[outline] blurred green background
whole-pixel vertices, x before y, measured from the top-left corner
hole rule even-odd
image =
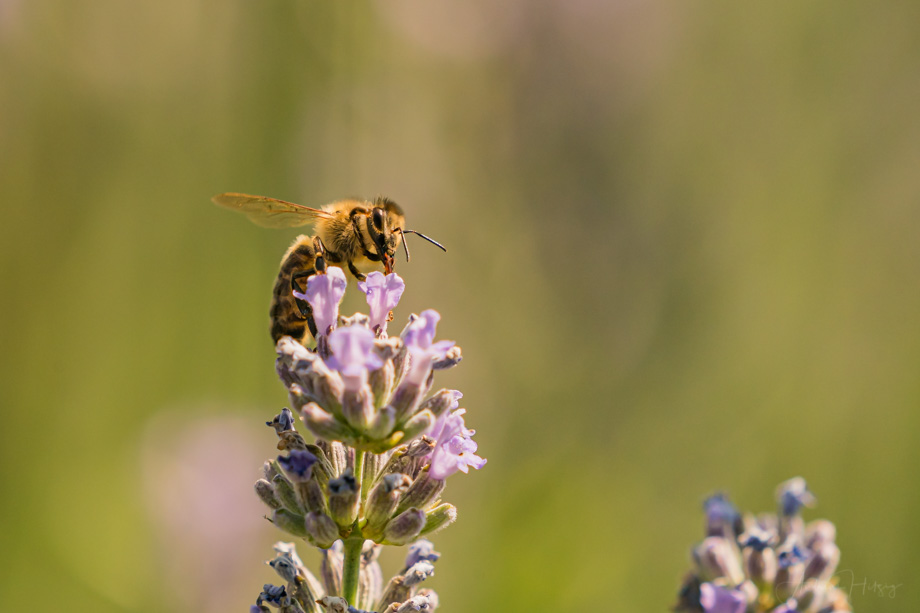
[[[432,306],[444,314],[439,336],[459,341],[467,359],[436,383],[461,389],[487,468],[452,478],[446,496],[460,507],[459,523],[435,539],[443,555],[433,580],[445,611],[665,611],[672,603],[692,545],[702,534],[701,500],[723,487],[743,509],[770,510],[775,484],[794,475],[806,476],[820,503],[806,515],[836,521],[844,568],[858,580],[898,586],[894,599],[854,589],[856,611],[904,611],[917,607],[919,551],[920,377],[920,3],[541,1],[443,1],[161,0],[0,0],[0,309],[2,508],[0,599],[4,611],[241,611],[273,575],[263,564],[276,537],[250,489],[263,459],[273,454],[274,435],[261,424],[287,401],[274,375],[266,312],[277,263],[296,231],[266,231],[208,202],[221,191],[260,193],[315,206],[345,196],[387,194],[405,206],[411,225],[450,246],[446,255],[416,239],[411,263],[399,268],[409,287],[397,317]],[[343,310],[360,308],[353,289]]]

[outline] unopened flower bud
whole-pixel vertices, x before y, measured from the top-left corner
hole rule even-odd
[[[326,499],[321,487],[316,479],[310,479],[309,481],[301,482],[295,485],[299,499],[304,509],[315,512],[324,512],[326,509]]]
[[[384,528],[393,515],[402,494],[411,485],[411,480],[405,475],[398,473],[394,473],[383,476],[369,493],[366,504],[365,513],[366,524],[363,529],[364,537],[377,541],[382,537]]]
[[[380,406],[391,394],[395,381],[395,367],[391,358],[382,362],[384,364],[379,368],[369,372],[368,383],[373,393],[374,401],[374,406]]]
[[[425,524],[419,536],[434,534],[454,522],[457,517],[457,510],[452,504],[446,503],[442,503],[427,512]]]
[[[335,522],[327,514],[313,511],[307,514],[305,521],[306,532],[313,538],[318,547],[325,549],[329,548],[339,537],[339,531]]]
[[[303,507],[291,482],[283,474],[278,474],[273,479],[272,483],[275,493],[282,504],[287,510],[300,515],[303,511]]]
[[[762,588],[767,585],[772,584],[775,579],[777,570],[777,562],[775,552],[772,548],[758,550],[747,546],[743,551],[744,567],[748,576],[758,587]]]
[[[318,404],[311,402],[304,407],[301,412],[301,419],[313,435],[319,438],[331,441],[348,441],[353,437],[348,427],[341,423],[331,414],[322,409]]]
[[[462,398],[462,393],[456,390],[441,389],[421,405],[420,410],[428,409],[437,417],[447,411],[452,411],[459,408],[459,399]]]
[[[433,370],[442,370],[451,368],[459,364],[462,359],[461,347],[455,345],[445,352],[444,357],[436,359],[433,361],[431,366]]]
[[[362,432],[366,431],[374,415],[374,410],[373,395],[368,385],[362,385],[352,390],[345,390],[342,400],[342,408],[343,414],[348,424],[358,432]]]
[[[707,537],[692,553],[699,569],[701,577],[706,581],[710,581],[721,578],[725,578],[734,586],[744,581],[744,575],[736,552],[727,539],[720,537]]]
[[[424,395],[427,391],[427,386],[423,384],[403,380],[397,387],[388,405],[393,408],[397,421],[401,422],[413,415],[417,410]]]
[[[312,469],[312,475],[320,484],[324,485],[337,474],[323,447],[313,444],[307,444],[305,449],[314,455],[317,459]]]
[[[368,425],[367,434],[371,439],[383,439],[392,432],[396,423],[395,414],[394,410],[389,405],[375,412]]]
[[[822,611],[827,599],[827,595],[828,585],[826,581],[810,579],[804,583],[797,596],[797,606],[795,610],[806,613],[815,613]]]
[[[813,554],[806,564],[804,575],[806,579],[816,579],[824,582],[828,581],[833,577],[840,559],[840,551],[836,544],[832,542],[824,542]]]
[[[344,383],[339,373],[329,368],[321,359],[317,359],[314,363],[310,376],[314,395],[320,405],[336,414],[341,414],[342,407],[341,403],[344,390]]]
[[[425,432],[430,429],[435,420],[434,415],[428,410],[424,410],[414,415],[402,426],[403,436],[403,441],[408,441]]]
[[[385,528],[383,536],[385,544],[398,545],[403,545],[409,543],[417,537],[426,523],[426,516],[425,512],[414,508],[410,508],[392,519]]]
[[[411,507],[426,510],[437,498],[443,490],[445,486],[445,480],[431,478],[427,470],[423,470],[404,494],[396,510],[397,514]]]
[[[836,536],[836,529],[833,523],[827,520],[821,519],[810,522],[806,527],[805,545],[809,549],[814,551],[818,549],[826,543],[834,543]]]
[[[775,580],[777,565],[776,555],[771,546],[774,541],[774,534],[755,525],[751,527],[748,531],[740,536],[739,541],[743,548],[742,553],[745,570],[748,576],[759,588],[763,588]]]
[[[263,467],[263,476],[267,481],[272,482],[276,475],[282,474],[282,470],[275,460],[269,460],[264,462]]]
[[[299,413],[303,406],[312,401],[316,401],[316,398],[306,390],[298,383],[287,384],[289,402],[293,408],[292,412]]]
[[[294,536],[307,539],[308,533],[305,527],[305,518],[301,515],[296,514],[284,509],[280,509],[272,512],[271,520],[277,527]]]
[[[778,568],[775,581],[775,594],[778,601],[784,601],[794,596],[804,580],[805,567],[804,562],[808,555],[800,548],[796,542],[792,541],[783,544],[777,551]]]
[[[258,496],[267,506],[273,510],[281,508],[281,503],[277,498],[273,487],[266,479],[259,479],[255,484],[255,491]]]
[[[327,487],[329,494],[329,511],[334,521],[341,527],[347,527],[352,525],[357,517],[359,501],[358,485],[355,479],[351,468],[348,468],[340,477],[330,480]]]

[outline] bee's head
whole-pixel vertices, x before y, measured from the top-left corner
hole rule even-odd
[[[387,199],[378,200],[377,205],[372,209],[368,225],[369,233],[375,245],[378,254],[384,266],[386,274],[393,272],[395,261],[395,254],[402,237],[400,231],[391,225],[392,215],[387,209],[387,205],[397,206]]]

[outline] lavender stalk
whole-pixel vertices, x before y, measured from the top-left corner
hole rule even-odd
[[[852,611],[847,594],[835,585],[834,576],[840,554],[835,542],[836,530],[828,520],[816,520],[806,524],[801,515],[801,508],[814,505],[815,499],[800,476],[781,483],[777,490],[778,513],[741,516],[724,494],[715,494],[704,502],[706,538],[691,551],[695,569],[688,574],[679,593],[675,612],[698,613],[827,613]]]
[[[330,267],[326,273],[309,277],[305,293],[292,292],[324,317],[314,350],[287,336],[278,340],[276,370],[288,392],[293,411],[285,408],[268,423],[279,437],[278,449],[286,453],[267,463],[254,491],[268,508],[274,526],[325,552],[319,582],[301,563],[292,544],[275,544],[280,555],[270,562],[285,584],[264,586],[251,612],[278,609],[282,613],[313,612],[360,613],[371,609],[376,612],[434,611],[438,605],[437,593],[419,585],[433,575],[438,554],[422,535],[431,535],[455,521],[457,508],[441,499],[448,478],[455,473],[481,468],[487,461],[478,455],[473,431],[466,427],[460,391],[442,389],[430,394],[435,372],[458,365],[463,354],[452,341],[435,341],[440,314],[430,309],[412,317],[400,336],[389,337],[386,329],[406,285],[396,274],[371,273],[358,287],[366,295],[370,314],[339,317],[338,307],[343,295],[342,283],[327,282],[326,275],[344,279],[341,269]],[[410,546],[403,571],[385,582],[376,559],[381,546]],[[295,412],[306,428],[306,436],[295,430]]]

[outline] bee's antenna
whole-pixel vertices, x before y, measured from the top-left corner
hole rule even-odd
[[[405,239],[405,232],[401,228],[397,228],[397,229],[401,234],[403,239],[402,242],[406,254],[407,262],[407,264],[410,260],[410,256],[409,251],[407,244],[407,242]]]
[[[416,231],[408,230],[402,230],[403,234],[408,233],[412,233],[417,235],[428,241],[436,246],[442,250],[442,251],[447,252],[447,249],[442,245],[436,241],[425,235]]]

